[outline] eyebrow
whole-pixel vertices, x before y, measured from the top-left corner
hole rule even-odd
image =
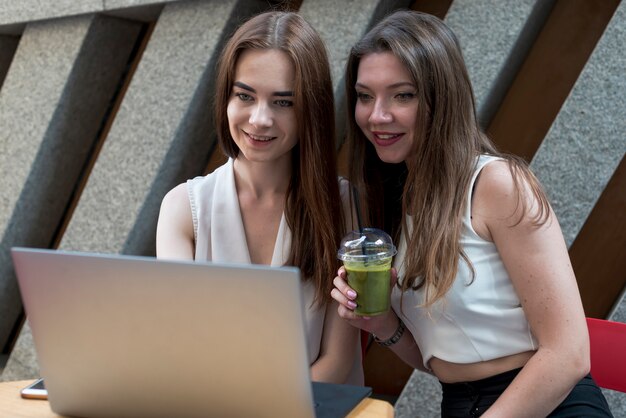
[[[388,89],[393,89],[398,87],[409,86],[413,88],[417,88],[416,87],[412,82],[404,81],[396,83],[395,83],[384,87]],[[356,82],[354,87],[368,88],[366,85],[358,82]]]
[[[239,81],[235,81],[233,84],[236,86],[256,94],[256,90],[250,86],[244,83]],[[272,96],[287,97],[291,97],[295,94],[291,91],[277,91],[272,93]]]

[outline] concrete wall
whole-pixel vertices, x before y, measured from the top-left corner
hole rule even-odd
[[[19,245],[84,251],[153,255],[155,227],[161,197],[175,184],[203,172],[214,150],[215,140],[210,114],[216,55],[229,33],[247,16],[271,6],[264,0],[176,0],[169,1],[129,0],[0,0],[0,347],[6,346],[19,321],[22,308],[9,255],[10,246]],[[568,244],[573,242],[626,153],[624,56],[625,5],[620,4],[531,163],[552,198]],[[481,120],[487,122],[493,116],[551,10],[555,1],[533,0],[515,1],[453,0],[445,19],[460,39],[474,86]],[[400,7],[418,7],[424,2],[405,0],[302,0],[298,11],[319,30],[328,46],[335,89],[338,131],[344,131],[343,69],[348,48],[389,10]],[[415,372],[396,404],[397,416],[439,416],[439,386],[434,378]],[[29,328],[25,326],[1,378],[11,380],[37,376],[38,369]],[[623,396],[607,394],[616,412],[625,410]],[[625,301],[616,308],[614,319],[624,322]]]

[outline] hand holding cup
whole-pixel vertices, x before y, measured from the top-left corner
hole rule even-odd
[[[371,228],[365,228],[359,231],[353,231],[346,235],[342,241],[338,253],[338,258],[342,260],[350,289],[339,289],[340,293],[350,299],[343,305],[349,308],[353,308],[355,314],[362,316],[376,316],[388,312],[390,305],[390,285],[392,260],[397,251],[390,236],[382,230]],[[336,288],[341,286],[341,281],[335,284]]]

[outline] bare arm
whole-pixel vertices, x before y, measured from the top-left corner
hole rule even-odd
[[[186,184],[182,183],[166,194],[162,202],[157,226],[156,243],[156,252],[158,258],[167,259],[172,259],[193,260],[195,251],[194,244],[194,236],[192,215],[189,200],[187,193]]]
[[[354,365],[358,351],[360,342],[358,329],[351,326],[340,318],[337,312],[337,304],[333,301],[326,306],[326,310],[324,322],[320,353],[318,357],[311,367],[312,380],[333,383],[345,383]]]
[[[476,232],[495,243],[519,297],[532,331],[538,341],[538,349],[511,384],[483,417],[546,416],[564,400],[574,386],[589,370],[589,345],[585,317],[578,289],[560,227],[554,213],[550,212],[548,221],[540,226],[533,225],[528,213],[517,223],[520,218],[516,192],[508,167],[502,162],[490,164],[484,168],[475,191],[472,215]],[[525,187],[521,194],[529,205],[530,216],[538,205]]]

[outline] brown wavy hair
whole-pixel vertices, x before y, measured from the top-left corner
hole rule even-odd
[[[519,222],[529,209],[529,203],[522,197],[521,188],[527,185],[535,198],[538,208],[531,218],[536,225],[546,221],[550,211],[548,200],[539,183],[521,158],[500,153],[478,126],[473,91],[456,35],[440,20],[432,15],[411,11],[397,11],[380,22],[351,49],[346,70],[346,89],[348,108],[348,141],[353,157],[350,169],[350,179],[361,195],[359,205],[366,208],[367,222],[390,229],[395,239],[399,239],[401,230],[408,231],[404,214],[412,215],[412,233],[406,237],[407,250],[404,262],[405,274],[398,284],[402,290],[425,288],[424,306],[429,306],[444,296],[455,280],[460,259],[465,260],[474,275],[472,266],[461,246],[462,220],[471,181],[478,157],[482,154],[497,156],[507,161],[518,193]],[[410,165],[402,163],[399,167],[381,162],[374,149],[356,123],[354,113],[357,99],[355,85],[361,56],[378,52],[390,52],[405,66],[417,88],[418,109],[416,117],[416,137]],[[400,181],[396,196],[388,192]]]
[[[216,84],[215,112],[218,140],[221,148],[228,157],[236,158],[239,150],[230,133],[227,114],[227,106],[231,96],[237,62],[242,52],[249,49],[273,49],[282,51],[290,57],[295,69],[294,92],[294,107],[297,119],[298,143],[292,150],[292,172],[285,204],[285,216],[292,233],[292,242],[288,264],[300,268],[304,280],[313,280],[316,287],[316,301],[320,304],[330,299],[330,291],[338,264],[336,252],[344,226],[336,165],[334,102],[330,70],[325,46],[317,31],[299,15],[292,12],[273,11],[260,14],[252,18],[239,27],[224,47],[219,60]]]

